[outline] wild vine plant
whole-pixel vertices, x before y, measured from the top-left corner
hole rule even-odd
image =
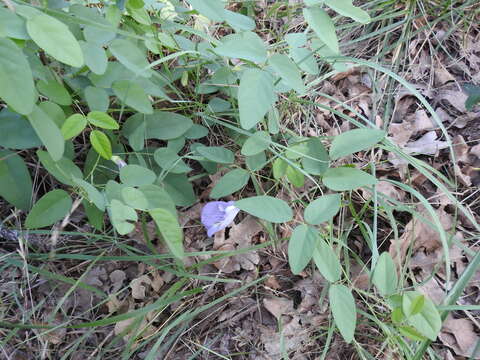
[[[255,21],[242,13],[226,9],[226,3],[220,0],[122,0],[93,3],[56,1],[26,2],[8,0],[0,10],[0,97],[3,103],[0,113],[0,195],[10,204],[27,214],[24,223],[26,229],[48,228],[71,212],[73,200],[81,201],[91,226],[101,231],[107,221],[118,235],[130,234],[141,216],[151,216],[174,259],[184,259],[183,234],[178,220],[177,207],[188,207],[198,201],[191,183],[192,166],[201,167],[206,174],[225,172],[210,192],[211,203],[204,206],[202,221],[210,236],[229,225],[239,212],[248,213],[272,229],[274,224],[290,224],[293,228],[288,247],[289,266],[294,274],[302,272],[312,261],[329,284],[328,295],[332,316],[339,331],[347,343],[354,339],[357,311],[352,291],[345,281],[346,272],[339,258],[344,246],[327,229],[342,207],[348,206],[350,191],[360,188],[373,189],[377,181],[370,166],[360,169],[353,165],[333,166],[333,161],[354,153],[372,148],[385,140],[385,131],[368,124],[329,139],[299,136],[285,131],[280,121],[279,97],[302,97],[310,91],[305,82],[322,76],[319,64],[335,72],[346,71],[352,64],[343,58],[332,16],[346,17],[363,24],[370,22],[369,14],[348,0],[304,0],[302,11],[306,24],[303,31],[289,34],[278,43],[269,44],[257,34]],[[378,254],[377,246],[373,241],[370,278],[392,313],[385,326],[415,340],[436,338],[441,326],[441,318],[433,302],[416,291],[403,291],[397,277],[396,266],[388,253]],[[292,205],[259,186],[256,174],[300,188],[307,177],[317,185],[318,196],[296,215],[302,222],[293,222]],[[64,186],[44,194],[33,204],[32,174],[22,155],[26,149],[34,149],[40,167]],[[219,128],[231,136],[232,146],[206,146],[204,139]],[[246,187],[251,182],[259,195],[228,202],[220,200]],[[192,101],[187,85],[194,80],[197,84],[193,92],[207,102]],[[220,32],[210,31],[215,27],[224,29]]]

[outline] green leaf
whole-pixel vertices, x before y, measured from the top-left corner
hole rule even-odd
[[[116,39],[110,43],[109,48],[111,52],[118,60],[122,64],[138,76],[147,78],[151,77],[152,73],[148,68],[149,64],[144,54],[134,43],[129,40],[125,39]]]
[[[330,158],[335,160],[344,156],[352,154],[356,152],[370,148],[376,144],[384,138],[385,132],[381,130],[370,129],[364,128],[366,129],[357,129],[345,132],[335,137],[330,148]]]
[[[148,211],[150,215],[155,222],[162,236],[169,248],[173,256],[174,256],[178,259],[182,259],[184,257],[183,240],[183,234],[177,219],[171,212],[165,209],[159,208]]]
[[[389,253],[384,251],[379,257],[373,274],[372,281],[379,291],[382,296],[387,296],[392,294],[396,292],[398,281],[396,269],[395,265]]]
[[[105,200],[102,194],[91,184],[79,178],[73,178],[73,182],[85,192],[87,196],[89,201],[93,203],[97,208],[103,212],[105,209]]]
[[[310,174],[315,175],[323,175],[328,168],[329,164],[329,157],[327,152],[320,139],[316,138],[312,138],[305,142],[306,148],[305,157],[302,158],[302,164],[305,171]]]
[[[58,103],[56,104],[67,106],[71,104],[72,100],[70,95],[66,89],[61,84],[54,80],[51,80],[47,82],[41,80],[37,82],[37,88],[40,93],[47,97],[53,102]]]
[[[35,204],[25,220],[25,227],[31,229],[40,228],[49,226],[62,219],[68,214],[72,206],[72,201],[68,193],[63,190],[57,189],[49,192],[40,198]]]
[[[32,183],[29,171],[23,159],[15,153],[8,150],[0,150],[0,196],[2,197],[8,202],[16,207],[25,211],[30,208],[32,196]]]
[[[182,173],[189,173],[192,169],[177,155],[176,151],[168,147],[165,148],[158,148],[154,153],[154,158],[158,165],[163,169],[168,172],[181,174]]]
[[[165,209],[169,211],[175,216],[177,215],[175,204],[167,191],[163,188],[157,185],[143,185],[138,188],[142,193],[148,202],[148,206],[147,210],[155,209],[156,208],[160,208]]]
[[[58,161],[54,161],[48,152],[38,150],[36,153],[41,163],[46,170],[60,182],[66,185],[74,186],[73,178],[82,178],[82,172],[69,158],[63,157]]]
[[[195,124],[193,124],[188,131],[183,134],[185,138],[193,140],[199,139],[204,137],[208,135],[209,131],[210,130],[206,127],[201,125]]]
[[[88,223],[96,229],[96,230],[101,231],[103,230],[104,213],[105,212],[100,210],[92,203],[91,203],[86,199],[85,198],[82,202],[83,208],[84,206],[85,213],[88,219]]]
[[[335,322],[335,323],[344,339],[347,343],[351,343],[354,337],[354,333],[356,325],[356,310],[355,301],[351,292],[351,290],[343,285],[334,284],[329,287],[329,298],[330,306]]]
[[[249,31],[224,36],[220,45],[216,47],[214,51],[219,55],[232,58],[237,58],[251,61],[257,63],[262,63],[266,61],[267,57],[267,52],[263,40],[256,34]]]
[[[107,112],[109,105],[109,97],[107,93],[104,89],[91,86],[89,86],[84,89],[85,98],[89,107],[91,111],[96,111]]]
[[[413,340],[416,341],[424,341],[425,339],[424,335],[423,337],[418,331],[416,331],[413,327],[404,325],[402,326],[398,326],[398,329],[400,333],[408,338]]]
[[[280,121],[280,116],[279,112],[276,107],[273,107],[268,111],[267,116],[267,125],[269,133],[275,135],[279,133],[280,129],[279,125]]]
[[[343,191],[352,190],[361,187],[374,185],[377,183],[377,179],[373,176],[367,173],[357,169],[348,167],[341,167],[339,168],[329,168],[325,173],[322,179],[325,186],[332,190],[337,191]]]
[[[134,209],[129,206],[125,205],[118,200],[114,199],[110,203],[110,211],[109,213],[112,224],[120,235],[125,235],[133,231],[135,227],[135,223],[138,219],[137,214]]]
[[[433,341],[436,340],[437,336],[440,331],[442,325],[442,321],[439,313],[434,303],[429,299],[425,297],[423,307],[419,313],[408,316],[407,314],[410,314],[412,309],[412,305],[418,297],[423,295],[417,291],[408,291],[403,294],[402,301],[402,308],[403,312],[407,317],[407,322],[417,330],[422,335]]]
[[[288,249],[288,259],[290,268],[293,274],[299,274],[309,263],[312,257],[319,235],[317,230],[304,224],[301,224],[295,228],[289,240]]]
[[[322,276],[330,282],[335,282],[339,280],[341,276],[341,266],[338,257],[333,250],[323,239],[319,237],[316,245],[313,251],[313,259]]]
[[[144,211],[149,209],[149,203],[147,198],[143,192],[136,188],[132,187],[124,187],[121,192],[123,200],[127,205],[135,209]]]
[[[406,314],[407,318],[409,316],[415,315],[421,312],[423,309],[425,302],[425,297],[424,295],[420,295],[413,299],[413,300],[410,305],[409,313]]]
[[[318,225],[322,223],[330,220],[337,214],[340,209],[341,205],[341,194],[330,194],[319,197],[309,204],[305,210],[304,217],[306,222],[312,225]]]
[[[289,54],[295,63],[297,63],[299,68],[308,74],[315,75],[319,74],[319,67],[316,59],[312,51],[308,49],[304,48],[292,48],[289,50]]]
[[[480,86],[476,86],[468,83],[463,85],[464,90],[468,93],[468,97],[465,103],[465,107],[467,111],[472,111],[474,106],[479,103],[480,103]]]
[[[358,7],[352,5],[352,0],[325,0],[325,4],[332,9],[338,13],[343,16],[350,17],[350,18],[363,24],[370,23],[371,19],[368,13]]]
[[[263,151],[255,155],[245,157],[245,162],[247,166],[248,169],[255,172],[258,171],[262,170],[268,162],[266,155],[264,151]]]
[[[332,20],[327,13],[327,12],[318,6],[314,6],[303,9],[303,14],[306,21],[316,34],[330,49],[336,53],[340,53],[339,46],[334,24]]]
[[[405,317],[401,308],[402,307],[398,307],[394,309],[391,314],[391,319],[394,324],[399,324],[403,322],[405,318]]]
[[[112,156],[112,148],[111,143],[107,135],[102,132],[98,130],[95,130],[90,133],[90,142],[96,152],[100,155],[106,160],[110,160]]]
[[[238,98],[240,117],[240,123],[242,127],[247,130],[253,127],[264,118],[265,115],[270,109],[277,99],[274,89],[273,77],[268,72],[257,69],[248,69],[243,74],[241,78],[238,94]]]
[[[215,22],[222,22],[225,20],[224,13],[225,12],[224,5],[220,0],[186,0],[190,5],[201,14],[211,20]]]
[[[113,83],[112,89],[115,95],[123,102],[128,106],[144,114],[153,114],[153,108],[151,102],[141,86],[138,84],[129,80],[120,80]]]
[[[305,91],[305,86],[301,76],[301,74],[296,64],[287,56],[283,54],[273,54],[269,59],[269,63],[272,67],[280,76],[284,81],[284,82],[296,91],[302,95]]]
[[[66,120],[65,113],[61,107],[57,104],[53,102],[49,101],[43,101],[38,104],[38,106],[49,118],[53,120],[53,121],[57,126],[60,129],[65,121]]]
[[[263,131],[258,131],[248,138],[242,146],[241,153],[246,156],[252,156],[257,154],[265,150],[269,147],[271,140],[270,136],[267,132]]]
[[[220,178],[215,185],[212,190],[210,194],[210,198],[217,199],[229,195],[243,188],[248,182],[250,178],[250,174],[246,170],[240,169],[235,169],[230,171]]]
[[[155,173],[151,170],[139,165],[131,164],[133,165],[127,165],[120,169],[120,179],[125,185],[132,186],[137,186],[153,184],[157,177]]]
[[[42,13],[28,19],[26,25],[28,33],[34,42],[48,54],[57,60],[73,67],[81,67],[84,63],[83,53],[78,42],[66,25],[55,18]]]
[[[5,108],[0,111],[0,146],[12,149],[27,149],[42,146],[42,142],[38,137],[35,131],[27,119],[16,113],[15,113]]]
[[[86,117],[81,114],[77,113],[72,115],[68,118],[66,120],[61,128],[61,132],[65,140],[73,138],[80,134],[85,128],[87,124]]]
[[[135,114],[127,120],[123,126],[122,131],[123,135],[128,138],[140,134],[142,138],[147,139],[169,140],[177,138],[183,135],[191,128],[193,124],[192,120],[182,115],[171,112],[156,111],[151,115]]]
[[[26,40],[30,39],[26,30],[25,21],[14,13],[6,8],[2,7],[0,9],[0,33],[4,31],[5,36],[10,38]],[[3,52],[0,53],[4,54]]]
[[[281,158],[277,158],[273,163],[272,167],[273,173],[274,178],[277,180],[281,179],[286,173],[286,172],[288,165],[289,164],[282,159]]]
[[[95,126],[105,129],[110,129],[115,130],[119,129],[119,125],[112,117],[107,114],[103,112],[97,111],[92,111],[87,114],[87,119],[89,123]]]
[[[8,39],[0,37],[0,98],[4,100],[12,109],[21,114],[26,115],[32,111],[37,98],[34,86],[32,71],[26,57],[20,49],[16,46],[14,42]]]
[[[105,51],[101,45],[90,42],[80,41],[79,43],[84,55],[85,63],[90,70],[94,73],[98,75],[104,74],[107,68],[108,63],[108,59]]]
[[[240,13],[224,9],[224,15],[225,21],[233,28],[238,32],[241,31],[250,31],[254,30],[256,26],[255,21],[251,18]]]
[[[293,212],[286,202],[280,199],[269,196],[256,196],[254,197],[246,198],[235,202],[235,206],[252,215],[261,219],[275,223],[284,223],[293,219]]]
[[[289,182],[294,186],[298,188],[304,186],[305,181],[305,177],[303,173],[299,171],[300,170],[292,166],[288,165],[286,171],[286,175]]]
[[[197,147],[197,152],[204,157],[209,160],[217,163],[226,164],[230,164],[234,162],[234,153],[229,150],[222,147],[217,146],[211,147],[203,146]]]
[[[55,162],[61,159],[64,153],[65,141],[60,130],[53,120],[38,106],[34,106],[33,111],[28,116],[30,123],[38,136],[46,147],[50,155]]]
[[[172,199],[177,206],[189,206],[197,201],[192,185],[184,174],[168,174],[164,179],[164,188],[168,194]]]

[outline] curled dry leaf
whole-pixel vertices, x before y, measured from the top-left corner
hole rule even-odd
[[[138,278],[135,279],[130,282],[130,286],[132,291],[132,296],[134,299],[138,299],[140,300],[145,299],[146,291],[146,287],[143,285],[151,285],[151,280],[147,275],[143,275]]]
[[[404,148],[404,151],[409,154],[414,153],[428,155],[435,155],[439,150],[444,149],[448,147],[448,143],[445,141],[441,141],[437,139],[437,135],[435,131],[428,132],[419,139],[413,142],[408,143]]]
[[[451,348],[457,356],[461,356],[471,358],[477,344],[480,340],[479,336],[475,333],[472,322],[466,319],[455,319],[450,315],[446,320],[443,325],[442,331],[439,337],[443,344]],[[473,359],[480,359],[480,353],[476,353]]]
[[[122,287],[123,283],[123,282],[126,278],[126,275],[124,271],[120,270],[115,270],[110,273],[109,277],[111,282],[112,282],[112,288],[111,292],[114,293],[118,291]]]
[[[252,246],[252,239],[263,230],[262,226],[258,223],[256,219],[250,216],[247,216],[238,224],[232,226],[229,233],[229,237],[225,240],[225,231],[219,232],[215,235],[214,246],[215,250],[232,251],[242,249]],[[249,271],[254,270],[260,259],[257,251],[250,251],[245,253],[239,254],[229,257],[224,258],[214,263],[215,267],[224,272],[229,273],[240,270],[242,268]]]

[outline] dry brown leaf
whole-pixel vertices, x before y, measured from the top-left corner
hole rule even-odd
[[[444,149],[448,147],[448,143],[444,141],[437,140],[437,135],[435,131],[428,132],[419,139],[413,142],[408,143],[404,148],[404,151],[409,154],[415,153],[419,154],[430,155],[435,155],[439,150]]]
[[[436,279],[432,277],[431,279],[418,288],[418,290],[425,295],[436,304],[439,305],[442,303],[446,295],[445,290],[441,287]]]
[[[277,290],[281,288],[281,286],[278,281],[275,275],[270,275],[265,282],[265,286],[275,290]]]
[[[455,319],[450,315],[443,324],[442,331],[439,337],[444,344],[454,350],[457,356],[471,357],[480,338],[478,336],[475,332],[471,321],[466,319]],[[477,353],[472,359],[480,359],[480,353]]]
[[[453,139],[453,145],[455,157],[456,160],[459,161],[466,163],[469,163],[469,152],[470,148],[466,143],[464,139],[461,135],[456,135]]]
[[[142,284],[151,285],[151,280],[147,275],[143,275],[138,278],[134,279],[130,282],[130,286],[132,291],[132,296],[134,299],[138,299],[140,300],[145,299],[146,291],[146,287]]]
[[[261,340],[270,359],[280,359],[282,356],[282,350],[280,345],[282,337],[284,349],[288,353],[293,350],[296,350],[298,354],[302,353],[303,348],[302,344],[309,341],[309,335],[306,329],[300,323],[299,317],[293,317],[289,322],[284,324],[281,335],[272,328],[263,326],[260,327],[261,333]],[[295,353],[291,358],[295,359],[299,359]]]
[[[383,180],[380,180],[375,187],[378,193],[382,194],[387,197],[398,201],[402,201],[403,200],[405,195],[404,191],[403,191],[399,189],[391,183],[387,181]],[[372,196],[372,192],[366,189],[362,189],[362,192],[364,199],[369,200]]]
[[[480,144],[478,144],[476,145],[472,147],[471,146],[470,153],[474,155],[478,158],[480,158]]]
[[[445,100],[449,103],[456,109],[462,113],[466,113],[465,103],[468,97],[463,91],[459,90],[456,90],[446,89],[441,91],[440,91],[438,95],[437,96],[437,100]]]
[[[421,109],[419,110],[418,110],[412,115],[407,118],[407,120],[413,124],[413,128],[414,134],[427,130],[430,130],[436,127],[435,123],[431,120],[426,111],[422,109]]]
[[[268,298],[263,298],[263,304],[266,309],[279,321],[282,315],[286,315],[292,313],[293,309],[293,301],[289,299],[277,297],[272,297]]]
[[[114,328],[114,332],[117,336],[123,333],[124,337],[124,339],[128,339],[128,331],[127,329],[135,322],[136,318],[132,318],[124,320],[123,320],[116,323]]]
[[[256,219],[250,216],[246,216],[239,224],[233,224],[230,230],[228,238],[226,240],[224,230],[215,234],[214,243],[214,249],[224,251],[232,251],[251,247],[253,238],[259,234],[263,229]],[[250,251],[248,252],[224,258],[214,263],[215,267],[224,272],[229,273],[240,270],[242,268],[246,270],[251,271],[255,269],[260,259],[257,251]]]
[[[391,140],[400,147],[406,146],[412,135],[414,130],[412,124],[408,122],[403,122],[401,123],[392,123],[389,128],[389,132]]]
[[[421,220],[419,216],[415,216],[405,227],[404,232],[397,242],[392,241],[389,251],[393,258],[402,263],[407,251],[410,246],[413,246],[414,255],[418,249],[424,249],[427,253],[431,253],[442,246],[440,238],[440,235],[436,229],[434,229]],[[449,231],[452,226],[452,217],[441,207],[435,211],[444,230]],[[423,217],[433,223],[433,221],[427,210],[424,208],[420,210],[420,216]],[[396,253],[399,249],[400,254]],[[401,259],[397,259],[399,255]]]
[[[112,288],[111,293],[115,293],[122,287],[123,283],[123,282],[126,278],[126,275],[124,271],[120,270],[115,270],[110,273],[109,277],[111,282],[112,282]]]

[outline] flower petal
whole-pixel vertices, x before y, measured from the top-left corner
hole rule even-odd
[[[203,208],[201,214],[201,222],[207,229],[211,227],[215,224],[221,222],[224,218],[225,214],[224,210],[226,202],[218,201],[214,201],[206,204]]]
[[[214,201],[208,203],[203,207],[201,216],[201,220],[202,224],[206,227],[208,236],[211,237],[215,233],[219,231],[224,229],[231,224],[236,216],[240,210],[234,206],[234,201],[225,202],[221,201]]]

